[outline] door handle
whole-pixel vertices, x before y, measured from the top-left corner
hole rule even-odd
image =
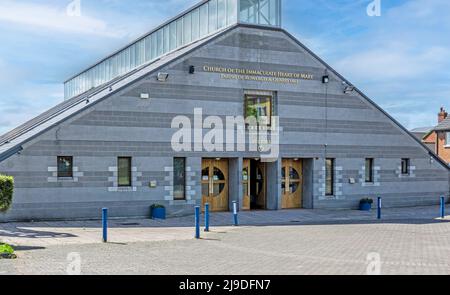
[[[213,184],[213,180],[214,179],[210,178],[210,193],[209,191],[210,197],[212,197],[214,193]]]

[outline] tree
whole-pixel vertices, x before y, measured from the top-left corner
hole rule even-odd
[[[14,179],[12,176],[0,175],[0,213],[4,213],[9,210],[12,204],[14,187]]]

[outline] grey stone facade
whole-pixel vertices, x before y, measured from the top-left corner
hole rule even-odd
[[[441,195],[449,196],[449,170],[421,144],[357,90],[347,94],[343,92],[343,78],[336,73],[283,30],[238,25],[174,58],[159,62],[159,68],[131,81],[111,94],[48,127],[45,131],[20,143],[23,150],[0,161],[0,173],[15,176],[16,188],[12,210],[5,215],[0,215],[0,220],[77,219],[99,218],[101,207],[109,207],[111,217],[149,216],[149,206],[156,203],[166,205],[169,215],[192,214],[194,205],[201,205],[201,172],[202,158],[228,158],[230,162],[230,200],[242,200],[242,162],[244,158],[260,156],[250,152],[173,152],[170,141],[175,130],[171,128],[171,121],[177,114],[193,118],[194,108],[203,108],[203,116],[212,115],[222,117],[244,115],[243,95],[246,90],[273,91],[276,95],[276,110],[281,126],[279,161],[267,165],[267,209],[275,210],[281,208],[281,158],[304,158],[304,189],[303,204],[305,208],[356,208],[362,197],[383,197],[383,205],[391,207],[437,204]],[[314,75],[313,80],[300,80],[299,84],[293,84],[221,79],[219,74],[202,71],[204,65],[292,72],[308,72]],[[173,200],[173,157],[187,157],[186,201]],[[117,157],[132,157],[132,186],[128,188],[117,188]],[[324,196],[324,158],[336,158],[335,196]],[[55,176],[56,156],[74,156],[74,179],[59,179]],[[375,183],[368,185],[363,182],[364,158],[375,158]],[[399,170],[402,157],[411,159],[411,175],[403,176]],[[156,82],[157,71],[170,73],[167,82]],[[330,75],[330,82],[324,85],[321,78],[325,74]],[[188,74],[189,65],[197,66],[195,74]],[[149,99],[141,99],[141,93],[149,93]]]

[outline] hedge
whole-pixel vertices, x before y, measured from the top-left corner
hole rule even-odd
[[[10,176],[0,175],[0,212],[5,212],[11,207],[13,195],[14,187],[14,178]]]

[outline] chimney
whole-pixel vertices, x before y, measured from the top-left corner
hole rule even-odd
[[[445,111],[444,107],[441,107],[440,111],[438,115],[438,123],[440,123],[448,117],[448,113]]]

